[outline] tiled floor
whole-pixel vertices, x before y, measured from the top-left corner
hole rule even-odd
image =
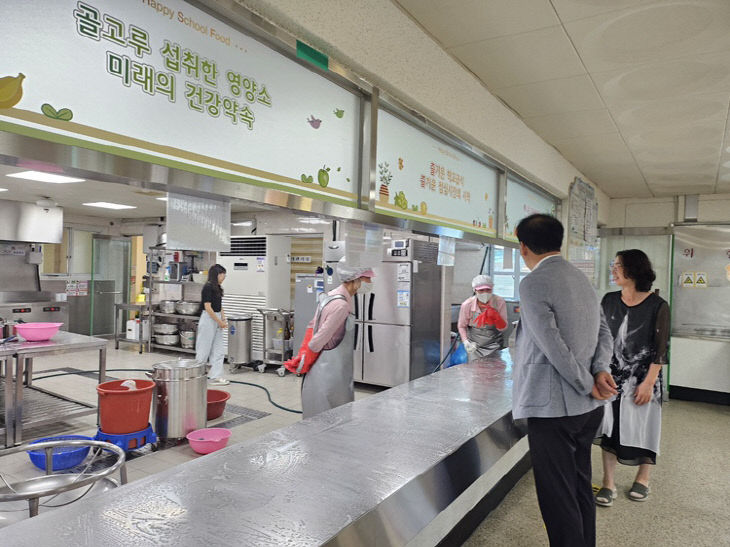
[[[97,404],[96,386],[98,381],[94,375],[68,375],[42,379],[44,375],[58,374],[64,369],[98,371],[98,352],[91,351],[39,358],[34,361],[34,385],[41,388],[93,405]],[[256,387],[231,383],[227,386],[214,388],[227,391],[232,394],[228,404],[269,414],[264,417],[231,426],[232,434],[229,444],[238,443],[288,425],[301,419],[301,415],[281,410],[270,403],[264,391]],[[273,400],[284,407],[301,410],[300,387],[301,379],[291,374],[280,378],[271,367],[269,372],[262,374],[245,367],[241,372],[226,374],[228,380],[255,383],[265,387],[270,391]],[[107,353],[107,375],[117,378],[145,378],[144,373],[130,370],[135,369],[150,370],[152,364],[171,359],[176,359],[183,354],[173,352],[137,354],[136,346],[122,345],[117,351],[110,341]],[[130,482],[201,456],[195,453],[184,441],[182,444],[132,459],[127,463],[128,477]],[[96,433],[96,415],[58,422],[58,423],[25,432],[24,439],[30,440],[50,435],[73,434],[92,436]],[[32,466],[26,454],[16,454],[3,456],[0,452],[0,472],[10,482],[41,475],[41,471]],[[207,424],[211,427],[224,422],[241,422],[241,414],[227,410],[222,417]],[[356,386],[356,400],[376,392],[379,389]]]
[[[627,494],[636,473],[636,467],[618,465],[616,472],[617,497],[612,507],[597,507],[596,526],[598,547],[633,545],[652,546],[709,546],[730,545],[730,520],[728,514],[730,497],[730,407],[671,399],[663,405],[661,453],[652,471],[650,499],[641,503],[629,500]],[[500,505],[488,516],[464,545],[468,547],[491,545],[528,547],[548,545],[536,498],[533,472],[529,471],[509,493]],[[602,477],[601,449],[595,445],[592,452],[593,484],[600,484]]]

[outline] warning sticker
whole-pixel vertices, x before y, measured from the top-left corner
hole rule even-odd
[[[705,272],[696,272],[695,275],[695,287],[698,288],[705,288],[708,286],[708,282],[707,273]]]
[[[693,288],[695,285],[695,272],[685,272],[681,274],[681,286],[685,288]]]

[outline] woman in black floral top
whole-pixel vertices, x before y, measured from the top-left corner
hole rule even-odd
[[[612,403],[606,405],[600,445],[602,449],[604,473],[602,487],[596,495],[596,504],[610,506],[616,497],[614,473],[617,462],[640,467],[629,493],[629,499],[642,502],[648,498],[651,465],[655,465],[660,443],[662,390],[662,366],[667,363],[670,315],[666,301],[650,291],[656,277],[648,257],[641,250],[625,250],[617,253],[612,269],[613,280],[622,290],[606,294],[602,301],[602,308],[614,339],[614,350],[611,363],[611,371],[617,385],[618,395]]]

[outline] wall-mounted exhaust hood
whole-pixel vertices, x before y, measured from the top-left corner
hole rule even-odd
[[[10,241],[34,243],[61,243],[63,235],[63,209],[55,206],[40,206],[34,203],[5,200],[0,200],[0,241]]]

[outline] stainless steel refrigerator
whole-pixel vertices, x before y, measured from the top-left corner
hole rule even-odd
[[[390,387],[401,384],[428,374],[437,367],[440,355],[441,267],[436,264],[438,244],[416,240],[397,240],[385,249],[383,261],[374,267],[373,290],[371,294],[354,296],[355,326],[354,377],[357,382]]]

